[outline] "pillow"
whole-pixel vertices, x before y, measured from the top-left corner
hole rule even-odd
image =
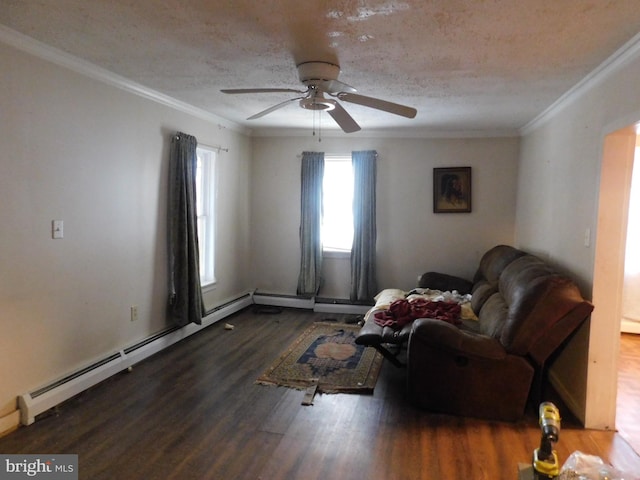
[[[461,305],[461,319],[463,320],[478,321],[478,318],[474,312],[471,306],[470,302],[466,302],[462,304]]]
[[[399,299],[404,299],[407,293],[402,290],[398,289],[384,289],[378,294],[374,298],[375,302],[376,300],[375,307],[377,309],[387,309],[391,303]]]

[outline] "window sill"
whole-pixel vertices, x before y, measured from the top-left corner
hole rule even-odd
[[[338,258],[349,259],[351,256],[351,251],[331,250],[323,250],[322,254],[324,258]]]
[[[203,294],[215,290],[217,286],[217,282],[215,281],[211,282],[204,285],[201,285],[201,289]]]

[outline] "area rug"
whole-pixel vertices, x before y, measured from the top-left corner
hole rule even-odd
[[[328,393],[372,393],[374,389],[384,358],[375,349],[355,344],[356,335],[360,328],[359,326],[338,323],[316,322],[298,337],[286,350],[256,381],[259,384],[284,386],[292,388],[303,389],[316,385],[319,392]]]

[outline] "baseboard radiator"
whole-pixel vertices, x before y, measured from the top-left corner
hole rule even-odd
[[[360,314],[365,314],[373,305],[356,305],[340,299],[295,296],[258,292],[254,292],[253,297],[254,303],[258,305],[263,305],[281,307],[307,309],[313,310],[314,312],[331,313]]]
[[[20,422],[24,425],[30,425],[35,421],[35,417],[91,387],[124,370],[171,345],[253,304],[252,294],[248,293],[215,308],[204,317],[201,325],[191,324],[184,327],[172,327],[157,333],[133,345],[116,352],[64,377],[18,397],[18,403],[20,411]]]

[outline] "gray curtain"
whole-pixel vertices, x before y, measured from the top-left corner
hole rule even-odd
[[[303,152],[301,171],[301,221],[300,230],[301,260],[297,291],[297,295],[312,296],[316,295],[321,285],[322,252],[321,231],[323,193],[322,188],[324,169],[324,152]]]
[[[171,139],[169,167],[168,210],[168,259],[169,289],[168,316],[175,324],[182,326],[192,323],[201,324],[204,313],[199,268],[199,254],[197,230],[196,191],[196,184],[195,180],[197,161],[196,153],[197,141],[195,137],[178,132]]]
[[[376,161],[377,155],[376,151],[352,152],[352,159],[354,170],[354,194],[353,205],[354,227],[354,236],[351,255],[351,278],[350,301],[370,301],[377,293],[376,266]]]

